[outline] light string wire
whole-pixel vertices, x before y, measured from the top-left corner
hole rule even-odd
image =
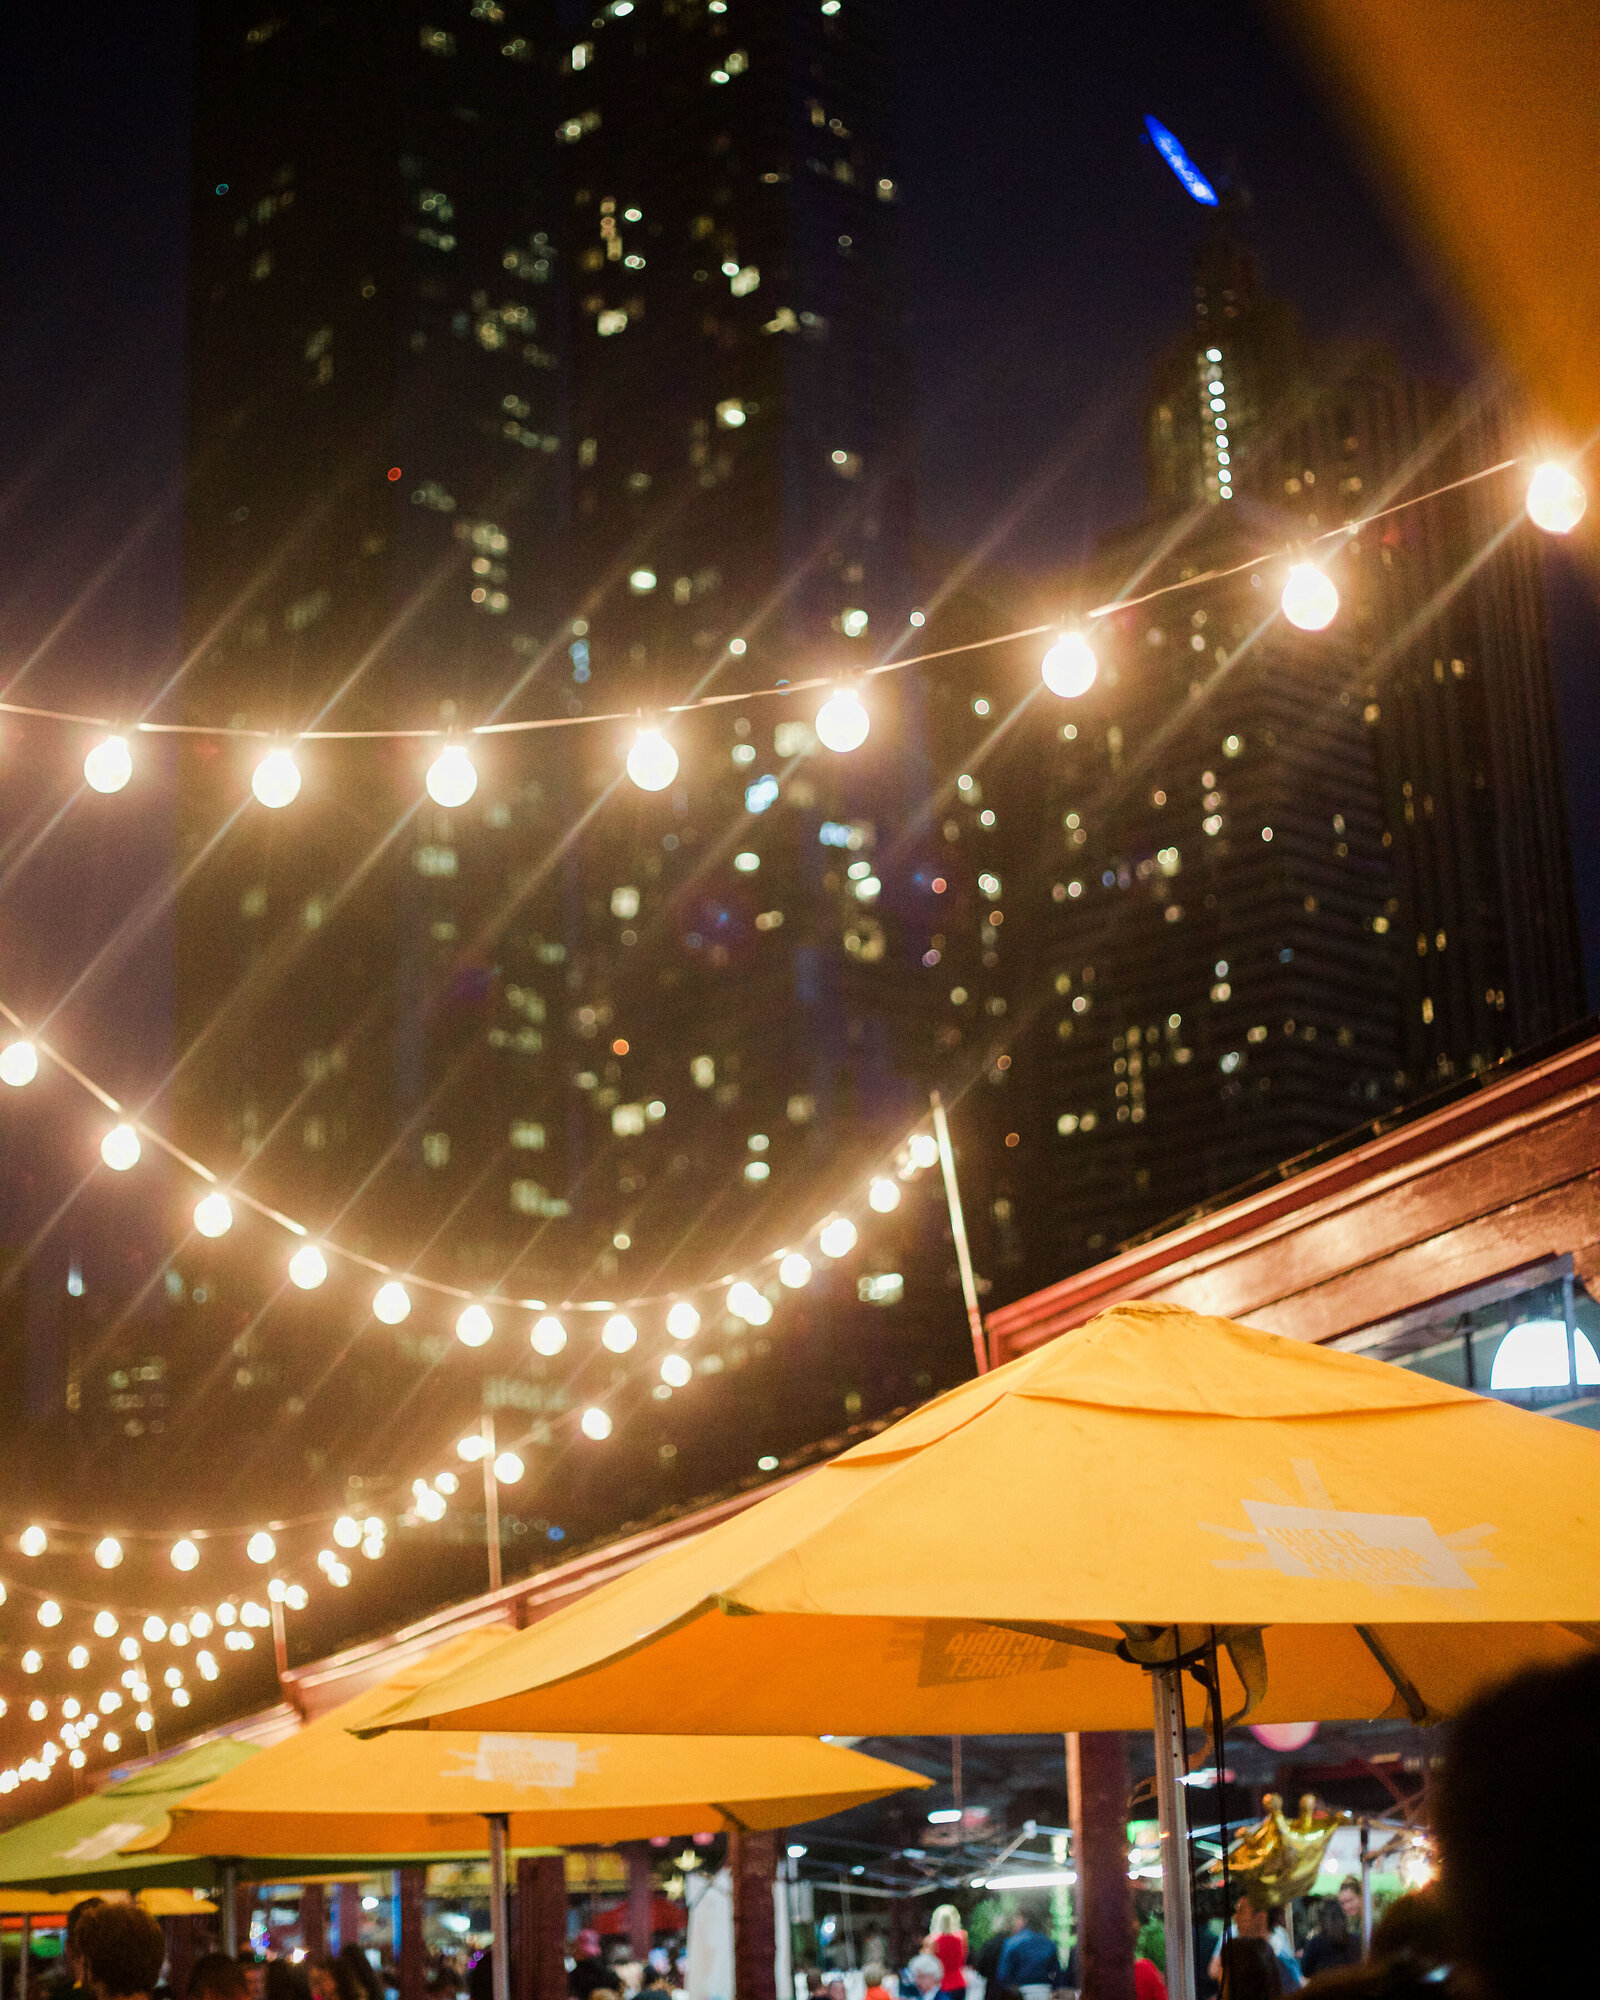
[[[958,655],[991,649],[1064,629],[1071,619],[1061,618],[950,647],[811,676],[736,693],[703,694],[677,703],[576,715],[414,728],[275,730],[250,726],[141,720],[130,725],[131,733],[277,742],[454,740],[472,736],[487,737],[638,720],[642,714],[679,715],[755,699],[791,696],[918,667]],[[1355,538],[1374,524],[1532,461],[1529,454],[1510,457],[1316,535],[1271,548],[1238,563],[1184,577],[1136,596],[1115,598],[1083,612],[1082,622],[1099,621],[1171,594],[1195,589],[1276,562],[1290,560],[1304,549]],[[114,730],[121,726],[110,717],[0,701],[0,713],[82,727]]]

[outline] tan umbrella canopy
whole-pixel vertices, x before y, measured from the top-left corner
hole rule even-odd
[[[1600,1438],[1365,1357],[1324,1350],[1169,1305],[1119,1306],[1011,1364],[955,1390],[748,1511],[649,1562],[371,1718],[368,1727],[826,1730],[856,1734],[1126,1728],[1148,1724],[1153,1680],[1172,1915],[1187,1908],[1187,1870],[1177,1868],[1184,1673],[1218,1642],[1224,1705],[1261,1721],[1442,1714],[1516,1666],[1578,1655],[1600,1642]],[[1182,1993],[1183,1924],[1170,1922]]]

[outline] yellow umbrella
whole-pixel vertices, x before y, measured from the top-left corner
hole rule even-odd
[[[181,1889],[157,1887],[140,1891],[130,1896],[114,1889],[102,1898],[109,1902],[132,1901],[155,1917],[215,1914],[217,1907],[215,1903],[195,1893]],[[0,1890],[0,1916],[22,1915],[32,1917],[67,1916],[89,1892],[52,1893],[23,1890]]]
[[[829,1814],[930,1780],[841,1746],[799,1737],[636,1736],[397,1733],[366,1743],[352,1735],[376,1713],[495,1648],[499,1635],[473,1631],[174,1804],[165,1836],[147,1844],[163,1853],[237,1857],[343,1853],[396,1856],[486,1850],[491,1817],[502,1818],[510,1845],[523,1848],[609,1842],[732,1828],[769,1829]]]
[[[1219,1641],[1225,1705],[1261,1721],[1441,1714],[1519,1664],[1568,1657],[1600,1642],[1600,1438],[1364,1357],[1327,1351],[1170,1306],[1128,1304],[941,1398],[745,1513],[656,1558],[370,1718],[369,1728],[824,1730],[862,1734],[1121,1729],[1148,1723],[1153,1680],[1168,1873],[1169,1945],[1182,1961],[1188,1872],[1180,1867],[1183,1666]]]

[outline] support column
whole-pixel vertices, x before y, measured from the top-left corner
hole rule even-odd
[[[513,2000],[567,2000],[567,1978],[565,1964],[567,1909],[564,1859],[560,1854],[521,1858],[517,1861],[513,1967],[516,1976]]]
[[[627,1872],[627,1896],[626,1913],[627,1933],[635,1958],[642,1962],[646,1959],[653,1939],[654,1883],[650,1847],[644,1843],[630,1843],[626,1850]]]
[[[776,1873],[776,1835],[741,1831],[729,1835],[728,1863],[732,1880],[734,1921],[735,2000],[777,2000],[775,1970],[776,1937],[773,1885]]]
[[[191,1916],[174,1915],[161,1920],[165,1937],[171,1992],[176,1995],[184,1995],[187,1990],[189,1974],[195,1958],[194,1939],[195,1918]]]
[[[426,1867],[403,1867],[398,1871],[399,1887],[400,1934],[395,1954],[399,1983],[399,2000],[425,2000],[426,1960],[423,1932],[424,1904],[426,1888]]]
[[[299,1924],[302,1946],[308,1957],[322,1957],[328,1955],[326,1891],[321,1883],[302,1885],[299,1906]]]
[[[1127,1806],[1131,1787],[1126,1740],[1121,1732],[1085,1732],[1066,1736],[1068,1788],[1076,1875],[1081,1989],[1085,2000],[1134,2000],[1134,1929],[1132,1897],[1127,1876]]]
[[[256,1889],[253,1883],[236,1884],[233,1890],[232,1899],[235,1938],[234,1955],[246,1954],[251,1948],[251,1920],[255,1905]]]
[[[340,1884],[337,1893],[337,1911],[339,1946],[341,1950],[347,1947],[360,1947],[361,1904],[359,1884]]]

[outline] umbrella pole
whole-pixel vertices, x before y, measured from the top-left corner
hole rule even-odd
[[[1185,1796],[1181,1781],[1188,1767],[1181,1667],[1169,1666],[1156,1668],[1151,1672],[1154,1712],[1154,1737],[1162,1870],[1167,1989],[1171,2000],[1196,2000],[1193,1915]]]
[[[25,1914],[22,1919],[21,1938],[21,1947],[17,1988],[17,2000],[28,2000],[31,1947],[31,1917]]]
[[[238,1870],[235,1863],[225,1863],[222,1872],[222,1928],[223,1950],[230,1958],[238,1955],[237,1911],[237,1899],[236,1894]]]
[[[492,1814],[488,1816],[489,1838],[491,1925],[492,1939],[492,2000],[510,2000],[509,1957],[506,1881],[506,1848],[508,1828],[508,1815]]]

